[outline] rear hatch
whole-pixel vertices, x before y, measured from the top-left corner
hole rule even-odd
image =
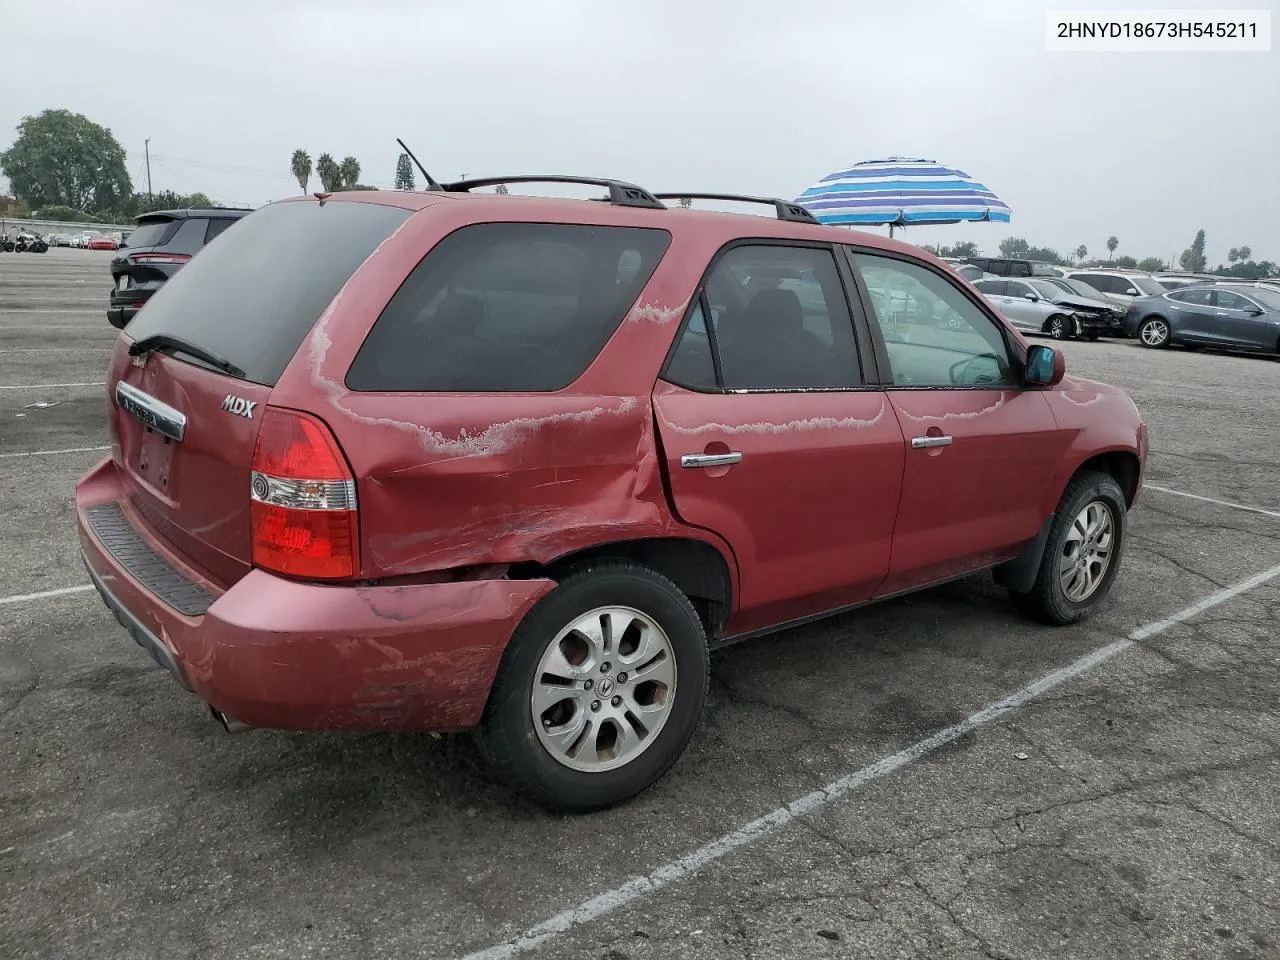
[[[324,309],[369,254],[410,216],[412,211],[370,203],[291,201],[270,205],[246,217],[222,242],[211,246],[159,289],[122,335],[113,358],[108,386],[117,465],[126,479],[132,504],[157,534],[225,587],[239,579],[251,567],[250,470],[259,430],[271,390]],[[155,348],[134,358],[128,350],[150,344]]]

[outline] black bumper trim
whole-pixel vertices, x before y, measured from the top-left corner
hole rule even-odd
[[[106,606],[138,645],[144,649],[157,664],[169,672],[178,683],[189,692],[192,688],[175,656],[140,620],[129,611],[106,585],[100,576],[94,570],[82,552],[82,559],[93,585]]]
[[[201,585],[192,581],[151,548],[129,521],[117,503],[107,503],[87,508],[84,513],[89,528],[108,553],[136,580],[163,602],[185,616],[196,617],[205,614],[216,598]]]

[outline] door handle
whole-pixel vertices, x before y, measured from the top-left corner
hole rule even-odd
[[[742,461],[744,455],[740,452],[730,452],[719,454],[685,454],[681,456],[681,467],[686,468],[708,468],[732,465]]]
[[[947,446],[952,444],[952,437],[948,435],[941,436],[925,436],[912,438],[911,443],[912,449],[922,449]]]

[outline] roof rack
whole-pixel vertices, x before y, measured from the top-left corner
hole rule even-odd
[[[819,224],[817,218],[803,206],[782,199],[721,193],[686,193],[671,192],[652,194],[657,199],[695,199],[744,202],[774,205],[777,219],[786,221]]]
[[[514,175],[464,180],[442,184],[443,191],[452,192],[467,192],[474,188],[514,183],[568,183],[601,186],[609,189],[608,202],[618,205],[656,209],[666,209],[659,199],[641,187],[621,181],[609,179],[556,175]]]

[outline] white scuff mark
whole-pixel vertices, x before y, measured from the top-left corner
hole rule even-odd
[[[661,326],[677,321],[683,317],[687,304],[687,300],[678,305],[669,307],[654,303],[645,304],[633,309],[628,317],[628,322],[639,323],[651,323]]]
[[[896,408],[899,415],[913,421],[920,422],[930,421],[971,420],[991,414],[1002,408],[1008,401],[1009,391],[1001,391],[999,398],[992,404],[979,410],[962,412],[951,412],[940,414],[927,414],[918,416],[905,409],[900,405]]]
[[[732,425],[712,422],[695,426],[672,425],[672,429],[679,433],[687,435],[720,434],[740,435],[745,434],[770,435],[840,429],[861,429],[877,425],[885,416],[884,401],[874,417],[865,419],[854,417],[817,417],[797,419],[781,423],[764,421]]]

